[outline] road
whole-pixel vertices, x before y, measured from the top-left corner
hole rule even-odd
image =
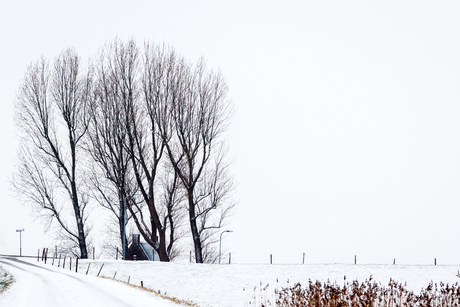
[[[16,281],[4,294],[0,295],[0,307],[20,307],[24,306],[43,307],[63,306],[74,307],[108,306],[113,307],[131,307],[144,306],[165,307],[178,306],[171,302],[163,300],[148,292],[133,288],[121,283],[114,281],[72,272],[54,267],[13,258],[0,257],[0,266],[12,274]]]

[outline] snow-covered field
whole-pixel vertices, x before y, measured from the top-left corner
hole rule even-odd
[[[202,307],[209,306],[215,307],[257,306],[260,299],[271,298],[275,288],[279,288],[299,282],[306,285],[309,279],[324,281],[330,280],[342,284],[345,275],[348,281],[358,279],[361,283],[371,276],[383,284],[388,284],[390,278],[399,282],[407,284],[407,288],[413,290],[417,293],[431,281],[449,283],[460,282],[460,278],[456,277],[460,265],[351,265],[345,264],[303,265],[265,265],[243,264],[221,265],[205,265],[182,263],[138,262],[129,262],[110,260],[105,261],[99,260],[94,261],[86,260],[79,262],[79,276],[84,275],[90,264],[89,275],[97,275],[102,265],[101,275],[112,278],[116,274],[115,279],[126,281],[139,286],[143,282],[144,286],[175,298],[192,301]],[[19,293],[21,290],[19,282],[8,291]],[[49,259],[46,267],[52,267]],[[67,262],[65,271],[70,270]],[[37,264],[36,260],[27,260]],[[0,306],[4,306],[1,297]],[[260,290],[268,285],[268,289]],[[118,286],[128,287],[118,283]]]

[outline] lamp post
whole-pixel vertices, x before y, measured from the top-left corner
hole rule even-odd
[[[221,249],[222,235],[227,232],[234,232],[231,230],[227,230],[223,231],[220,235],[220,239],[219,252],[219,265],[221,262]]]
[[[127,220],[126,207],[126,203],[127,199],[135,195],[137,193],[132,193],[124,198],[123,207],[123,225],[122,244],[122,259],[125,260],[126,260],[126,228]]]
[[[20,256],[22,256],[22,232],[25,230],[23,229],[19,229],[15,231],[20,233]]]

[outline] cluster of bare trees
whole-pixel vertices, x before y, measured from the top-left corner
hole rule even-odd
[[[16,103],[16,119],[22,138],[17,172],[13,182],[17,192],[27,202],[32,203],[36,213],[47,218],[50,225],[57,224],[78,250],[77,256],[87,258],[88,214],[85,210],[92,201],[109,210],[117,225],[119,246],[127,245],[127,236],[124,230],[127,220],[134,224],[145,241],[155,249],[161,261],[169,261],[184,252],[187,240],[193,245],[196,263],[215,262],[216,234],[225,222],[234,205],[232,200],[233,182],[229,174],[224,135],[232,110],[227,95],[227,85],[220,73],[209,69],[203,59],[191,64],[169,47],[147,43],[140,49],[134,41],[115,40],[105,45],[84,72],[80,67],[80,59],[74,50],[67,50],[55,59],[51,68],[47,60],[42,59],[28,67]]]

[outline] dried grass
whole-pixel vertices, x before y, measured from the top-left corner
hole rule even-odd
[[[162,295],[161,291],[157,291],[146,287],[143,287],[126,282],[103,276],[98,276],[101,278],[113,280],[127,285],[131,287],[135,288],[152,293],[162,298],[163,299],[168,300],[180,305],[194,307],[199,307],[198,305],[190,301],[183,300],[172,297],[167,296],[166,293]]]
[[[309,281],[308,285],[304,287],[299,283],[291,287],[282,288],[281,290],[275,290],[276,306],[285,307],[297,306],[320,307],[401,307],[406,306],[421,307],[430,306],[443,307],[460,306],[460,286],[456,283],[452,285],[441,283],[437,284],[432,282],[417,295],[398,282],[390,280],[388,286],[384,286],[380,283],[375,282],[372,276],[364,282],[360,283],[356,280],[349,283],[344,277],[344,282],[343,286],[328,281],[324,283]]]

